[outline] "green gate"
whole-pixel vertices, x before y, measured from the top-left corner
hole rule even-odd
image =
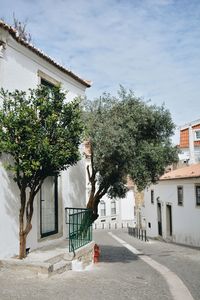
[[[87,244],[92,241],[92,221],[91,223],[92,217],[92,211],[91,209],[79,208],[65,208],[66,225],[68,223],[69,252],[73,252],[77,249]]]

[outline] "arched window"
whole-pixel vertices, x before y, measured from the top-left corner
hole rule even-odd
[[[104,200],[100,201],[100,215],[102,216],[106,216],[106,205],[104,201],[102,201]]]
[[[117,201],[113,200],[111,202],[111,215],[116,215],[116,202]]]

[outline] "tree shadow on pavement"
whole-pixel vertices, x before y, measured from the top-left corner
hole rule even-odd
[[[124,263],[129,263],[135,260],[139,260],[138,259],[137,255],[135,255],[127,249],[124,247],[116,246],[104,245],[100,245],[100,258],[99,260],[100,262],[113,263],[119,262]]]

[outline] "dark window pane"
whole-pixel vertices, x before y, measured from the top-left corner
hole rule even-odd
[[[200,205],[200,186],[196,186],[196,205]]]
[[[154,201],[154,190],[151,190],[151,202],[153,205]]]
[[[54,86],[53,84],[49,82],[42,78],[41,79],[41,85],[51,88],[55,87]]]
[[[184,187],[181,186],[177,187],[177,193],[178,201],[178,205],[181,205],[182,207],[183,203],[183,188]]]

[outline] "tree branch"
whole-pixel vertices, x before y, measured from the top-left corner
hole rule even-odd
[[[91,183],[91,174],[90,176],[89,164],[86,169],[87,169],[88,178]]]

